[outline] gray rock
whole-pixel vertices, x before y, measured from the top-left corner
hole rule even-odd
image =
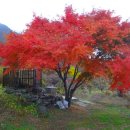
[[[16,93],[15,92],[15,90],[11,88],[6,88],[5,92],[8,94]]]
[[[57,100],[58,102],[61,97],[60,96],[52,95],[45,93],[44,89],[42,88],[38,88],[34,89],[33,93],[32,91],[27,91],[27,89],[11,88],[6,88],[6,92],[9,93],[16,95],[18,97],[20,97],[20,103],[23,105],[31,105],[32,103],[36,103],[38,106],[38,108],[41,113],[45,110],[47,109],[44,107],[51,107],[55,105]]]
[[[56,86],[55,88],[52,84],[51,86],[47,86],[45,89],[48,94],[52,95],[56,95]]]
[[[43,113],[44,114],[48,112],[47,107],[45,105],[41,104],[39,105],[38,106],[38,111],[39,113]]]
[[[20,92],[16,92],[15,95],[18,96],[22,96],[22,93]]]
[[[40,98],[36,101],[36,105],[37,103],[38,105],[42,103],[42,99]]]
[[[23,93],[27,93],[27,90],[26,89],[22,89],[21,92]]]

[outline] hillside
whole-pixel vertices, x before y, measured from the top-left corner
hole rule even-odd
[[[9,27],[5,25],[0,23],[0,42],[4,42],[3,43],[5,42],[5,37],[4,36],[5,34],[9,34],[11,31],[11,29]]]

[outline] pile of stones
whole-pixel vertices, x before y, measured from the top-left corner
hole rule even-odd
[[[55,106],[57,101],[62,100],[62,96],[56,95],[52,95],[46,92],[45,89],[40,87],[29,89],[25,88],[27,89],[21,88],[12,88],[6,87],[5,91],[6,93],[15,95],[19,97],[20,97],[20,103],[23,105],[31,105],[33,103],[37,104],[37,105],[40,110],[38,111],[42,111],[41,108],[45,109],[45,107],[47,108],[53,106]]]

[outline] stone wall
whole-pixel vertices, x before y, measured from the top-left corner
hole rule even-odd
[[[55,105],[58,100],[62,100],[62,97],[57,95],[51,95],[45,92],[45,89],[38,87],[40,88],[33,88],[32,90],[24,89],[8,88],[6,86],[6,93],[11,94],[13,94],[19,97],[21,97],[21,100],[20,101],[22,105],[29,105],[33,103],[36,103],[38,106],[41,105],[46,107],[55,106]]]

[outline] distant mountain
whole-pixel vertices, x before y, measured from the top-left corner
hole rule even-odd
[[[8,34],[12,31],[8,26],[7,26],[3,24],[0,23],[0,42],[3,42],[4,44],[5,40],[5,36],[3,35]]]

